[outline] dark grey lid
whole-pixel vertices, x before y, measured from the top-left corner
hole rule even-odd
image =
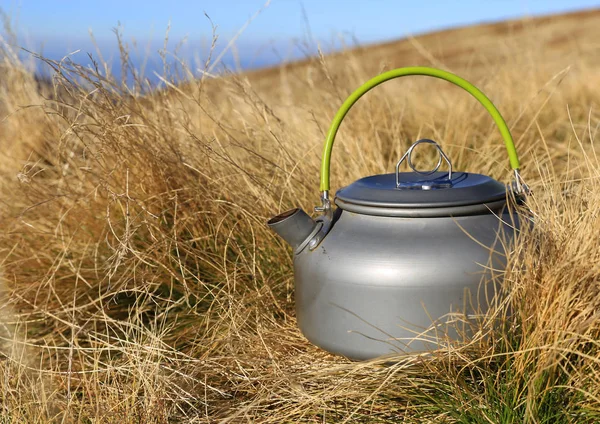
[[[371,208],[415,209],[430,208],[451,208],[470,205],[497,204],[506,199],[506,189],[505,185],[487,176],[473,173],[457,172],[452,172],[451,186],[444,188],[444,183],[448,182],[448,172],[436,172],[430,175],[423,175],[413,172],[401,172],[398,180],[404,185],[412,185],[419,187],[423,182],[425,186],[434,186],[430,189],[414,188],[396,188],[396,173],[376,175],[363,178],[339,190],[336,194],[336,204],[344,209],[356,209],[350,205],[363,206]],[[386,215],[383,211],[377,214]]]

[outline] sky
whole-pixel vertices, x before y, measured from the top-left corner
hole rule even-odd
[[[463,0],[459,1],[427,0],[345,0],[273,0],[265,7],[265,0],[172,0],[168,1],[110,0],[0,0],[0,9],[6,14],[17,37],[16,44],[54,59],[58,59],[80,48],[71,58],[81,63],[87,63],[87,51],[97,56],[96,49],[89,38],[91,31],[105,60],[117,64],[118,53],[114,30],[118,25],[125,41],[135,45],[133,58],[140,63],[146,56],[154,68],[160,60],[157,51],[162,49],[166,32],[169,27],[168,51],[173,52],[177,44],[184,41],[177,56],[199,65],[205,60],[211,42],[212,24],[216,25],[219,39],[213,58],[225,49],[229,40],[237,36],[234,49],[229,49],[223,57],[223,63],[229,68],[254,68],[296,59],[315,52],[318,44],[326,51],[337,49],[343,45],[366,44],[380,42],[445,28],[515,18],[542,15],[589,8],[600,7],[600,0]],[[250,24],[239,33],[251,18]]]

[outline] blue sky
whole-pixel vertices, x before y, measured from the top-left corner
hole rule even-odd
[[[327,51],[340,46],[340,36],[350,44],[357,42],[362,44],[388,40],[448,27],[527,16],[555,13],[600,6],[600,0],[464,0],[460,1],[424,0],[374,0],[364,1],[272,0],[269,6],[260,13],[237,40],[236,47],[242,67],[248,68],[267,65],[300,57],[304,54],[298,47],[298,40],[308,41],[313,50],[319,42]],[[94,51],[89,38],[89,30],[93,31],[104,57],[109,60],[116,57],[116,45],[113,30],[120,21],[125,40],[136,40],[141,55],[148,51],[152,57],[162,45],[165,32],[170,21],[170,49],[184,38],[188,39],[180,55],[203,57],[208,49],[212,27],[204,15],[205,11],[217,26],[220,39],[217,53],[264,4],[263,0],[162,1],[116,0],[93,1],[89,0],[0,0],[0,7],[9,17],[19,37],[18,44],[53,58],[59,58],[71,51],[82,49],[73,59],[86,61],[85,52]]]

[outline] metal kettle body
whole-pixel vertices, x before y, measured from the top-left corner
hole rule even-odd
[[[499,215],[491,213],[458,217],[396,218],[356,214],[338,209],[336,220],[328,234],[315,250],[304,249],[294,256],[295,296],[297,318],[301,331],[313,343],[328,351],[338,353],[353,359],[367,359],[396,352],[420,352],[435,349],[448,338],[457,339],[465,318],[484,313],[500,292],[501,279],[493,271],[505,268],[504,246],[509,244],[518,225],[509,211]]]
[[[510,193],[520,196],[526,191],[518,172],[519,163],[509,130],[495,106],[474,86],[453,74],[430,68],[399,68],[374,78],[356,90],[340,108],[328,133],[321,170],[321,206],[315,209],[324,215],[314,220],[299,208],[288,211],[271,219],[267,224],[293,247],[296,313],[301,331],[311,342],[328,351],[360,360],[393,353],[431,351],[458,337],[469,328],[468,320],[487,311],[491,303],[499,300],[502,272],[506,265],[506,247],[510,246],[519,228],[519,220],[507,199]],[[412,146],[396,165],[396,173],[366,177],[337,192],[335,202],[338,207],[334,210],[329,198],[329,166],[333,141],[342,120],[352,105],[366,92],[384,81],[404,75],[427,75],[447,80],[465,89],[479,100],[493,117],[505,140],[515,178],[510,190],[493,179],[479,174],[453,173],[451,162],[436,143],[429,140],[420,140]],[[441,157],[435,170],[425,172],[415,170],[410,155],[415,146],[423,142],[434,144]],[[400,173],[399,168],[405,158],[415,173]],[[443,158],[449,165],[448,175],[437,172]]]

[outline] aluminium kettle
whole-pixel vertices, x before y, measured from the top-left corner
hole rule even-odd
[[[315,220],[300,209],[292,209],[270,219],[267,224],[293,248],[296,311],[299,327],[308,340],[327,351],[359,360],[397,353],[428,352],[460,338],[454,322],[483,314],[501,297],[501,272],[506,266],[505,251],[519,230],[519,220],[510,198],[522,199],[527,189],[519,174],[519,161],[509,129],[496,107],[480,90],[465,80],[448,72],[428,67],[408,67],[388,71],[368,81],[349,96],[338,111],[328,132],[321,164],[321,205],[314,209],[322,215]],[[450,159],[435,141],[425,139],[415,142],[397,163],[395,172],[362,178],[337,191],[333,206],[329,198],[330,159],[335,137],[343,118],[359,98],[372,88],[388,80],[406,75],[424,75],[446,80],[466,90],[486,108],[498,127],[505,142],[514,177],[509,187],[485,175],[455,171]],[[414,148],[421,143],[437,148],[439,159],[435,168],[428,171],[416,170],[411,157]],[[406,161],[413,172],[400,172],[401,164]],[[444,161],[448,171],[439,170]]]

